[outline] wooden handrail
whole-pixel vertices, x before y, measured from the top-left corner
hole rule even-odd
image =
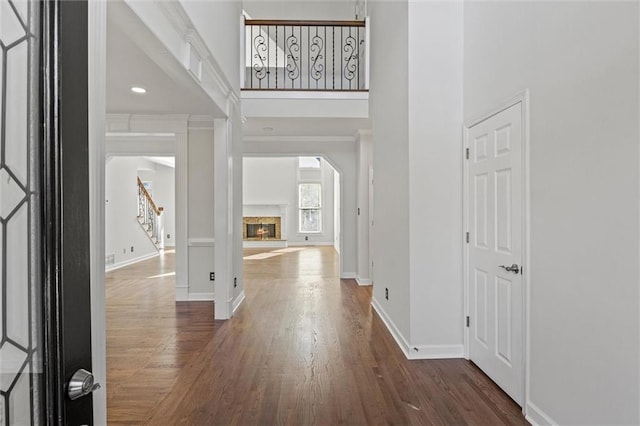
[[[365,27],[365,21],[335,21],[313,20],[269,20],[251,19],[249,20],[245,20],[245,25],[248,26],[253,25],[276,26],[318,26],[351,27]]]
[[[146,189],[143,184],[139,177],[137,179],[138,185],[147,200],[152,208],[156,215],[160,216],[162,212],[164,209],[161,207],[156,207],[155,203]]]

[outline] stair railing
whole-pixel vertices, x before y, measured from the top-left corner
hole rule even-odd
[[[162,217],[163,207],[157,207],[141,180],[137,177],[138,189],[138,220],[147,232],[154,243],[155,244],[161,244],[162,228]]]
[[[244,36],[245,60],[243,77],[243,90],[345,91],[368,91],[368,21],[303,21],[281,20],[252,20],[246,19]]]

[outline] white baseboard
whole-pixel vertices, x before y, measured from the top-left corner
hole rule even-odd
[[[175,297],[176,301],[188,301],[189,297],[188,286],[176,286],[175,291]]]
[[[371,279],[367,278],[363,278],[356,274],[356,281],[359,286],[371,286],[372,284],[372,283]]]
[[[416,360],[419,359],[449,359],[464,358],[464,345],[460,344],[461,345],[416,345],[411,347],[408,359]]]
[[[535,426],[552,425],[557,425],[558,423],[554,421],[547,415],[541,409],[531,402],[527,401],[525,410],[526,414],[526,420],[530,423]]]
[[[406,357],[409,358],[409,344],[379,303],[374,296],[371,301],[372,306],[387,328]]]
[[[107,266],[105,269],[106,272],[108,272],[128,266],[129,266],[142,261],[147,260],[160,255],[160,252],[153,252],[148,254],[121,262],[111,265]]]
[[[289,241],[289,246],[295,247],[296,246],[332,246],[335,244],[332,242],[324,242],[304,241],[293,242]]]
[[[244,301],[245,299],[245,294],[243,289],[238,296],[237,296],[233,302],[232,307],[232,311],[234,315],[236,311]]]
[[[191,293],[191,291],[188,296],[188,301],[214,301],[215,299],[215,293],[213,292]]]
[[[344,272],[340,274],[340,279],[356,279],[356,273],[352,272]]]
[[[262,241],[258,240],[243,240],[243,248],[288,248],[288,240],[266,240]]]
[[[372,306],[387,328],[406,357],[410,360],[437,359],[441,359],[464,358],[464,344],[454,345],[410,345],[376,299],[372,297]]]

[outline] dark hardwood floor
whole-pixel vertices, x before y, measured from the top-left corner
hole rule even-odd
[[[516,404],[470,362],[463,360],[408,361],[370,306],[371,288],[357,286],[353,280],[338,280],[338,257],[331,247],[310,247],[262,259],[245,260],[245,301],[231,321],[213,321],[213,304],[206,302],[174,302],[174,276],[168,275],[173,269],[172,253],[107,274],[107,316],[108,424],[195,425],[261,425],[284,424],[296,425],[377,424],[414,425],[498,425],[527,424]],[[245,255],[256,255],[265,250],[245,250]]]

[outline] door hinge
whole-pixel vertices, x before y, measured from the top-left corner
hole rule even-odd
[[[469,232],[466,232],[466,243],[469,243],[470,241],[470,236]]]
[[[468,316],[466,316],[466,327],[470,327],[470,317]]]
[[[469,148],[466,148],[465,151],[465,156],[468,161],[470,154]]]

